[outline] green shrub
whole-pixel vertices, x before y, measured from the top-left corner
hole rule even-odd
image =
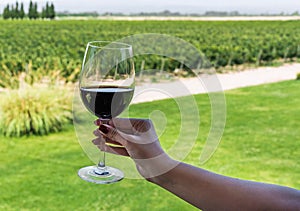
[[[12,89],[14,89],[18,88],[19,84],[19,73],[12,71],[4,64],[0,67],[0,87],[8,87]]]
[[[300,80],[300,73],[298,73],[296,79],[299,80]]]
[[[11,90],[1,94],[0,111],[0,132],[6,136],[14,136],[19,137],[25,135],[29,135],[33,134],[40,135],[44,135],[53,132],[60,131],[66,123],[70,122],[72,117],[71,95],[72,91],[64,86],[60,88],[54,87],[44,87],[36,85],[34,86],[27,86],[26,88],[17,90]]]

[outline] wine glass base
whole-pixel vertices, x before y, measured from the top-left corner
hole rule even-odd
[[[82,179],[89,182],[99,184],[108,184],[120,181],[121,180],[125,177],[124,176],[123,172],[118,169],[112,167],[106,166],[102,169],[96,166],[90,166],[82,168],[78,171],[78,176]]]

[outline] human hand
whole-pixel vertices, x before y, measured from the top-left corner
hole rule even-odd
[[[98,137],[92,141],[100,150],[111,153],[131,157],[135,162],[138,170],[141,175],[146,178],[150,178],[164,173],[177,164],[177,162],[173,160],[165,153],[160,144],[152,122],[147,119],[135,119],[115,118],[107,122],[109,123],[96,119],[95,124],[100,127],[94,131],[94,135]]]

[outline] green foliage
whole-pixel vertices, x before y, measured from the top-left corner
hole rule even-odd
[[[47,11],[43,6],[41,14],[41,18],[44,19],[47,17]],[[47,2],[46,9],[48,7],[48,3]]]
[[[49,14],[48,18],[53,19],[54,19],[56,15],[55,12],[54,4],[52,2],[49,9],[49,13],[47,14]]]
[[[8,4],[4,9],[3,12],[2,17],[3,15],[3,19],[9,19],[10,17],[10,8]]]
[[[11,7],[8,5],[4,8],[3,13],[3,19],[10,19],[8,18],[15,19],[20,19],[18,18],[23,19],[25,17],[24,8],[24,6],[22,2],[20,8],[19,7],[19,3],[17,2],[16,1],[15,6],[13,4]]]
[[[37,11],[36,9],[35,11],[35,6],[31,0],[30,2],[28,12],[28,18],[31,19],[36,19]]]
[[[66,87],[51,87],[39,85],[31,86],[25,85],[18,90],[11,90],[1,94],[0,113],[0,132],[6,136],[15,136],[20,137],[20,136],[33,134],[40,135],[44,135],[53,132],[60,131],[66,123],[70,121],[72,116],[71,111],[71,94],[73,92]]]
[[[25,17],[24,6],[22,1],[19,13],[19,17],[22,19]]]
[[[37,3],[33,3],[31,0],[29,6],[28,15],[29,19],[35,19],[39,18],[38,8]]]
[[[0,21],[0,32],[1,36],[0,43],[0,73],[3,69],[3,64],[13,72],[26,71],[26,66],[31,62],[33,71],[42,71],[47,72],[60,71],[65,78],[75,73],[73,72],[81,68],[81,64],[85,49],[86,43],[92,40],[117,40],[133,34],[146,33],[156,33],[172,35],[183,39],[189,42],[203,52],[210,61],[214,67],[219,68],[244,64],[252,64],[263,65],[279,59],[288,61],[294,58],[300,58],[300,21],[226,21],[222,22],[188,21],[111,21],[89,20],[85,21],[67,20],[59,21],[26,21],[14,22]],[[137,74],[139,73],[144,59],[144,70],[149,69],[159,69],[162,65],[162,57],[147,55],[135,57]],[[170,72],[180,67],[180,61],[175,61],[171,59],[165,61],[164,70]],[[77,79],[78,73],[71,77]]]
[[[15,11],[15,17],[16,19],[20,18],[20,14],[18,1],[17,3],[16,1],[16,5],[14,13]]]
[[[19,73],[15,71],[11,71],[9,67],[8,67],[4,64],[2,64],[2,67],[0,73],[0,87],[8,87],[12,89],[17,89],[19,86]]]
[[[296,79],[299,80],[300,80],[300,73],[298,73]]]
[[[31,19],[36,19],[40,17],[43,18],[54,19],[56,15],[54,5],[55,4],[51,3],[50,7],[47,1],[46,5],[46,8],[42,8],[42,11],[40,15],[38,11],[38,7],[37,3],[33,3],[31,0],[29,4],[28,14],[28,18]],[[4,9],[3,12],[3,18],[4,20],[9,19],[23,19],[25,16],[24,6],[23,1],[20,6],[20,8],[18,2],[15,3],[17,4],[9,6],[11,5],[8,4]]]
[[[80,71],[79,67],[75,68],[72,65],[74,64],[71,62],[64,67],[70,71],[68,75],[64,72],[60,70],[55,70],[49,71],[40,67],[33,67],[32,61],[25,65],[25,72],[20,71],[23,68],[21,62],[17,60],[13,64],[19,65],[19,71],[16,70],[11,70],[11,66],[7,66],[3,63],[0,73],[0,87],[8,88],[13,89],[18,89],[20,84],[20,78],[24,77],[23,81],[31,85],[37,83],[44,83],[45,81],[49,84],[54,85],[60,83],[75,82]]]
[[[43,6],[41,16],[42,19],[46,18],[50,19],[54,19],[56,15],[54,5],[55,4],[51,3],[50,7],[48,2],[47,1],[45,9]]]

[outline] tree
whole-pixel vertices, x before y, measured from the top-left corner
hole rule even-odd
[[[37,7],[38,9],[37,3],[34,3],[33,10],[33,18],[35,19],[39,18],[39,15],[38,11]]]
[[[13,20],[14,19],[16,18],[16,13],[15,9],[13,5],[11,5],[10,16]]]
[[[50,10],[50,8],[48,2],[46,4],[45,14],[45,18],[49,18]]]
[[[15,14],[15,18],[18,19],[20,17],[19,10],[19,6],[18,2],[16,2],[15,11],[14,10]]]
[[[22,2],[21,4],[19,13],[19,17],[22,19],[25,17],[24,6]]]
[[[43,19],[47,18],[46,15],[46,10],[43,6],[41,14],[41,18]]]
[[[54,19],[56,14],[55,15],[55,10],[54,5],[52,2],[49,10],[49,17],[50,19]]]
[[[33,5],[32,1],[30,1],[28,15],[29,19],[32,19],[34,15],[33,12]]]
[[[8,4],[4,9],[3,14],[3,19],[9,19],[11,17],[10,14],[10,8]]]

